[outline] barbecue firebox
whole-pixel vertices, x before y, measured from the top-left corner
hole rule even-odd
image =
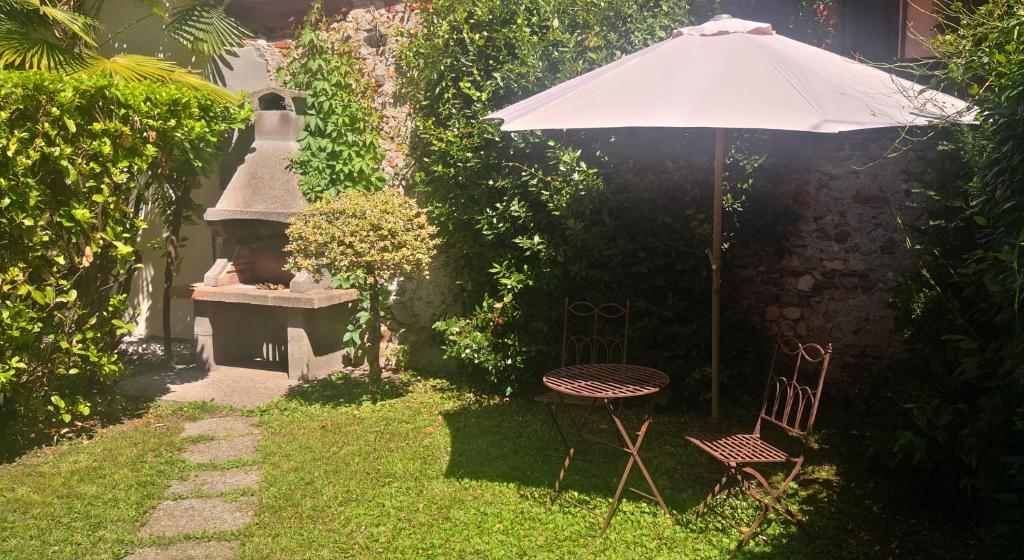
[[[358,295],[352,290],[331,289],[327,276],[304,271],[295,275],[285,269],[288,220],[307,204],[298,186],[299,177],[292,171],[288,158],[298,150],[297,138],[304,120],[299,111],[305,98],[302,93],[280,88],[269,88],[253,93],[255,138],[250,150],[232,177],[215,207],[208,209],[203,217],[214,232],[216,260],[201,282],[190,287],[195,309],[194,329],[198,364],[208,370],[220,365],[282,371],[294,379],[313,379],[326,376],[341,366],[343,333]]]

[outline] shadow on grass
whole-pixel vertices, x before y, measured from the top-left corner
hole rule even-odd
[[[443,414],[451,439],[451,452],[445,476],[514,484],[537,489],[552,490],[567,450],[542,404],[525,401],[506,401],[482,406],[468,406]],[[577,449],[562,488],[595,499],[611,500],[629,457],[621,448],[622,443],[618,434],[603,415],[596,414],[600,422],[587,432],[592,439],[599,439],[612,445],[606,445],[577,441]],[[656,420],[639,452],[667,505],[675,512],[687,511],[696,505],[700,493],[693,491],[706,478],[691,466],[696,456],[673,439],[673,430],[661,430]],[[650,493],[639,470],[635,466],[626,486]],[[622,495],[627,499],[643,499],[628,490]]]
[[[151,338],[140,341],[127,342],[116,352],[126,367],[125,374],[112,383],[90,382],[69,389],[71,394],[78,394],[88,402],[91,410],[87,416],[79,416],[70,423],[63,422],[51,412],[42,410],[23,412],[20,416],[10,402],[0,409],[0,464],[8,463],[37,448],[58,443],[63,440],[92,436],[100,429],[142,417],[149,411],[156,400],[168,392],[167,385],[175,378],[191,381],[203,375],[188,368],[193,365],[191,342],[178,340],[174,341],[175,353],[181,366],[177,368],[168,364],[162,354],[162,339]],[[136,392],[120,390],[134,381],[142,390]]]
[[[386,401],[401,398],[407,394],[409,387],[408,382],[396,376],[386,376],[382,381],[380,388],[376,391],[371,389],[365,378],[352,376],[346,373],[337,373],[325,378],[291,387],[282,398],[256,409],[261,410],[268,408],[274,409],[294,405],[342,408],[365,403]]]
[[[773,539],[771,553],[744,554],[739,557],[760,558],[824,557],[843,558],[926,558],[940,560],[983,558],[978,534],[970,519],[953,517],[927,503],[926,497],[917,495],[889,473],[874,466],[867,458],[868,443],[847,428],[819,432],[817,448],[808,451],[808,462],[787,497],[790,504],[795,504],[802,518],[799,529],[790,539]],[[780,517],[769,517],[772,523],[786,523]]]
[[[760,528],[756,542],[738,553],[737,558],[972,558],[977,543],[955,522],[908,502],[893,480],[864,466],[863,449],[844,436],[821,434],[821,446],[808,452],[808,464],[787,493],[786,502],[796,507],[803,519],[798,528],[775,514]],[[531,499],[537,499],[537,490],[544,496],[554,487],[565,450],[549,416],[540,404],[527,401],[492,402],[485,404],[469,404],[443,414],[451,439],[450,459],[445,473],[447,477],[513,484],[532,489]],[[738,540],[739,535],[712,512],[696,522],[692,518],[697,506],[723,473],[722,467],[682,439],[684,434],[711,428],[673,414],[659,414],[640,452],[673,515],[675,524],[699,535],[711,530],[721,538]],[[601,511],[609,503],[628,457],[623,451],[605,447],[583,448],[580,454],[598,454],[599,461],[574,460],[563,486]],[[751,499],[733,496],[717,503],[733,522],[748,523],[758,510]],[[720,431],[749,430],[752,422],[714,426]],[[628,485],[646,492],[646,485],[635,468]],[[598,430],[606,440],[619,442],[615,431]],[[782,473],[765,467],[764,472],[777,482]],[[622,495],[628,500],[646,500],[628,491]]]
[[[0,416],[0,464],[12,462],[32,450],[65,440],[81,437],[90,437],[103,428],[141,417],[150,410],[154,399],[121,395],[111,385],[102,385],[95,388],[91,394],[85,396],[91,404],[92,409],[90,415],[81,420],[68,423],[46,416],[41,418],[30,415],[16,416],[11,414]]]

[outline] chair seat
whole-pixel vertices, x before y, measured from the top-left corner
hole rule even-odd
[[[723,463],[768,463],[785,462],[791,458],[783,451],[762,440],[759,436],[748,434],[695,434],[686,438],[686,439]]]
[[[548,391],[535,397],[535,400],[547,403],[579,405],[589,406],[595,403],[595,399],[562,394],[555,391]]]

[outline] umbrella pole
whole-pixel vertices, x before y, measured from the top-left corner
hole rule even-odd
[[[724,164],[724,129],[716,128],[715,132],[714,193],[713,228],[713,236],[710,257],[712,272],[712,376],[711,383],[712,419],[717,420],[720,416],[720,395],[719,391],[720,377],[720,328],[721,314],[720,307],[721,273],[722,226],[723,186]]]

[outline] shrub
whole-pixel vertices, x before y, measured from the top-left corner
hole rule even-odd
[[[0,312],[4,329],[0,341],[0,395],[5,396],[6,415],[57,416],[67,421],[90,412],[88,394],[95,385],[114,379],[124,370],[115,353],[121,338],[130,331],[127,293],[138,256],[137,239],[144,225],[141,213],[156,191],[162,196],[182,184],[171,178],[189,179],[206,168],[194,165],[218,150],[223,134],[242,121],[243,112],[199,92],[165,84],[127,84],[104,79],[73,78],[37,72],[1,72],[0,77],[0,182]]]
[[[1024,211],[1020,205],[1024,172],[1024,47],[1018,38],[1024,33],[1024,5],[1015,0],[994,0],[976,9],[959,2],[951,2],[944,14],[954,30],[939,37],[933,45],[947,66],[943,77],[953,86],[969,93],[980,110],[982,125],[975,130],[966,130],[951,148],[964,155],[969,169],[965,180],[952,188],[931,190],[934,200],[926,227],[910,230],[910,241],[919,253],[920,270],[906,278],[894,302],[900,315],[900,326],[912,352],[913,414],[914,428],[905,432],[895,448],[902,462],[930,472],[936,470],[960,480],[963,488],[983,498],[988,507],[988,528],[997,552],[1005,557],[1020,553],[1020,528],[1024,523],[1024,278]]]
[[[392,189],[370,193],[347,191],[326,197],[305,209],[295,216],[288,230],[289,269],[293,270],[326,271],[333,276],[347,276],[369,295],[367,308],[363,311],[367,317],[367,356],[372,386],[380,384],[381,302],[381,287],[406,275],[425,274],[436,245],[435,228],[428,223],[426,215],[413,200]]]
[[[461,309],[438,322],[436,327],[444,336],[447,356],[458,358],[510,393],[551,360],[560,300],[577,286],[599,286],[616,271],[601,268],[599,245],[610,237],[605,232],[604,184],[597,170],[585,162],[582,150],[535,133],[508,134],[500,132],[498,123],[481,121],[492,111],[663,38],[687,16],[687,2],[580,0],[501,2],[494,0],[448,0],[433,2],[431,10],[423,14],[423,29],[407,43],[399,56],[404,70],[402,87],[414,114],[410,156],[416,167],[412,184],[437,221],[455,276],[461,280],[455,291]],[[569,139],[584,143],[580,134],[568,133]]]

